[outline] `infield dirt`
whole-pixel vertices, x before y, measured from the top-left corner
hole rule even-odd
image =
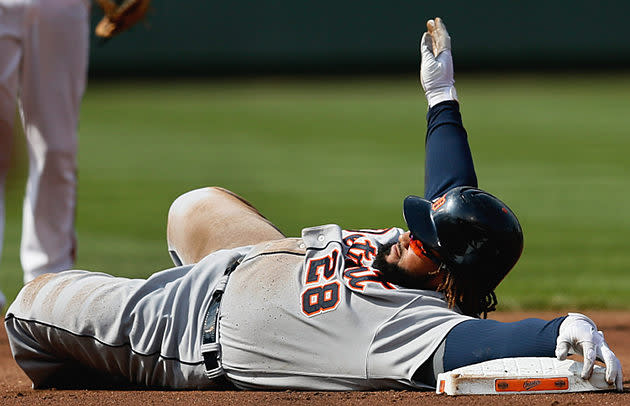
[[[450,405],[481,405],[485,406],[504,405],[547,405],[551,406],[572,405],[630,405],[630,380],[624,375],[624,393],[599,393],[539,395],[534,394],[520,395],[466,396],[450,397],[429,392],[397,391],[363,392],[300,392],[292,391],[270,392],[208,391],[111,390],[32,390],[28,379],[12,359],[4,327],[0,331],[0,405],[34,405],[97,406],[110,405],[141,406],[166,404],[173,405],[288,405],[292,406],[306,404],[314,406],[327,405],[408,405],[429,404],[433,406]],[[604,331],[607,341],[621,361],[624,371],[630,371],[630,312],[621,312],[583,311],[596,322],[600,330]],[[512,321],[529,317],[552,318],[565,314],[558,312],[499,312],[489,317],[501,321]]]

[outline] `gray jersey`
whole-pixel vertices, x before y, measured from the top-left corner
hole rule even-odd
[[[432,354],[446,335],[455,325],[470,318],[447,308],[442,295],[433,291],[405,289],[383,281],[378,271],[370,267],[380,246],[397,241],[401,229],[346,231],[335,225],[327,225],[303,230],[301,239],[278,240],[256,246],[244,259],[242,263],[230,277],[222,302],[219,330],[223,367],[229,377],[237,386],[245,388],[286,388],[326,390],[409,388],[428,387],[413,379],[414,373]]]
[[[241,388],[283,388],[341,390],[423,387],[412,378],[415,371],[433,352],[452,327],[469,318],[447,308],[442,296],[436,292],[404,289],[381,280],[378,272],[370,266],[381,244],[396,241],[402,229],[342,231],[336,224],[304,229],[302,238],[289,238],[247,247],[218,251],[206,257],[196,265],[179,267],[156,273],[146,280],[120,278],[86,271],[71,271],[43,277],[24,287],[8,311],[5,323],[15,359],[38,387],[73,362],[142,384],[175,388],[203,388],[213,386],[206,376],[201,352],[203,320],[210,303],[211,294],[234,259],[241,258],[241,264],[230,276],[221,302],[218,332],[222,364],[228,378]]]

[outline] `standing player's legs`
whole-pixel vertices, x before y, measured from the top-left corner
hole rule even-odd
[[[20,43],[21,23],[24,11],[24,6],[13,3],[9,7],[4,1],[0,1],[0,255],[3,246],[5,219],[5,192],[7,176],[10,165],[13,142],[13,134],[17,100],[19,67],[21,62],[22,54]],[[0,313],[5,301],[4,297],[0,291]]]
[[[208,254],[221,249],[226,249],[255,244],[266,241],[284,238],[283,233],[268,220],[254,207],[244,199],[230,191],[219,187],[207,187],[188,192],[178,197],[172,204],[168,214],[167,235],[168,251],[176,265],[196,263]]]
[[[16,38],[9,36],[4,37],[0,35],[0,55],[2,55],[2,62],[0,62],[0,253],[2,248],[5,214],[4,198],[5,192],[5,185],[8,171],[10,166],[13,141],[13,131],[15,118],[17,94],[18,72],[21,56],[21,50],[18,42]]]
[[[33,2],[36,12],[28,13],[21,81],[21,113],[27,139],[30,164],[23,211],[23,224],[21,250],[21,260],[24,271],[24,281],[28,282],[41,274],[69,269],[73,266],[76,248],[76,240],[74,228],[77,174],[76,160],[77,148],[77,131],[80,102],[84,91],[87,70],[89,29],[89,2],[82,0],[67,0],[62,2],[54,1]]]

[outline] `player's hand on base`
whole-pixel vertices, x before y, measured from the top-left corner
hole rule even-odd
[[[421,61],[421,83],[428,101],[429,108],[441,102],[449,100],[457,100],[457,94],[454,85],[454,77],[453,62],[451,52],[451,39],[442,21],[439,17],[434,20],[427,21],[427,26],[428,32],[424,33],[420,43]]]
[[[606,380],[609,384],[614,384],[617,390],[623,391],[623,376],[621,364],[619,360],[611,350],[605,340],[602,332],[597,330],[595,323],[589,318],[584,315],[577,313],[569,313],[567,318],[561,323],[555,351],[556,357],[560,360],[565,360],[570,351],[584,356],[584,364],[581,376],[584,380],[591,377],[595,360],[598,359],[604,362],[606,367],[606,372],[605,376]]]

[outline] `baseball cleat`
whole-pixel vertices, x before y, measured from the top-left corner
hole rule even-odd
[[[438,375],[436,393],[450,395],[493,394],[565,393],[615,390],[615,385],[608,384],[605,379],[605,368],[595,364],[592,375],[589,379],[581,378],[583,363],[571,360],[560,361],[550,357],[523,357],[521,358],[507,358],[488,361],[455,369]]]

